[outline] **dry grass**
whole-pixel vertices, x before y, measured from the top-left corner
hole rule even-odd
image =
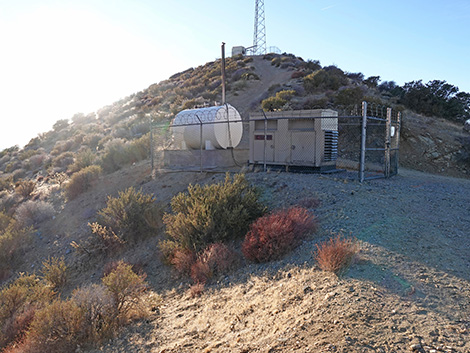
[[[340,234],[337,235],[325,242],[316,245],[317,249],[315,256],[316,261],[322,270],[332,272],[340,276],[349,266],[353,258],[360,248],[355,238],[347,238]]]

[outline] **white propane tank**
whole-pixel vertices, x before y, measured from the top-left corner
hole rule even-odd
[[[226,104],[225,105],[194,109],[183,110],[176,115],[172,123],[174,142],[177,148],[187,149],[200,149],[202,143],[202,148],[209,149],[220,149],[235,148],[240,143],[243,132],[243,126],[240,114],[233,106]],[[202,142],[201,139],[201,122],[202,124]]]

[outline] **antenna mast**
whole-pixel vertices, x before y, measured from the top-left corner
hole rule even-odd
[[[255,0],[255,18],[254,29],[253,46],[252,51],[253,55],[262,55],[266,54],[266,36],[265,21],[264,0]]]

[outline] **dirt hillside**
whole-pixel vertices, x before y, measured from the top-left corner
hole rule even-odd
[[[319,218],[320,230],[306,241],[294,253],[280,261],[266,264],[243,263],[238,270],[217,280],[205,290],[201,297],[193,298],[188,294],[189,282],[176,276],[169,268],[160,262],[156,248],[156,239],[151,240],[124,256],[143,265],[152,289],[163,296],[162,306],[147,319],[132,325],[120,335],[93,352],[401,352],[411,351],[432,352],[470,352],[470,249],[468,238],[470,223],[470,181],[439,176],[401,169],[399,176],[386,180],[375,180],[361,184],[341,174],[327,176],[279,173],[248,173],[247,178],[261,189],[263,197],[271,208],[286,207],[308,197],[320,199],[322,205],[312,210]],[[361,245],[360,254],[342,279],[318,269],[312,255],[317,243],[338,232],[357,237]],[[141,179],[139,183],[146,192],[153,191],[162,202],[177,190],[184,190],[188,182],[212,182],[224,177],[220,174],[176,173]],[[148,166],[139,164],[127,172],[109,178],[105,183],[136,181],[135,176],[144,176]],[[100,275],[99,269],[87,264],[77,282],[95,281]],[[85,196],[76,206],[83,210],[98,206]],[[63,216],[78,209],[65,207]],[[64,235],[64,243],[71,239]]]

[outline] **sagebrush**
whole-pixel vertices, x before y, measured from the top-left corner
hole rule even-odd
[[[187,193],[180,193],[174,197],[171,202],[172,212],[164,215],[164,222],[166,226],[166,231],[171,240],[175,241],[182,248],[198,252],[211,243],[222,242],[241,237],[245,234],[250,224],[265,212],[265,208],[259,200],[257,190],[249,185],[243,174],[235,174],[232,179],[228,173],[224,181],[209,185],[189,185]]]
[[[26,227],[38,225],[42,222],[52,218],[55,213],[53,206],[49,202],[45,201],[36,201],[28,200],[18,206],[15,213],[15,217],[20,224]]]
[[[86,167],[72,175],[68,184],[66,184],[65,189],[66,195],[68,199],[74,199],[79,195],[87,191],[92,187],[94,182],[98,179],[102,171],[101,167],[94,165]]]
[[[28,244],[30,239],[31,229],[29,228],[22,227],[16,220],[0,211],[0,271],[5,271],[9,269],[15,261],[19,259],[19,254]]]
[[[123,191],[119,192],[118,197],[108,197],[107,206],[98,212],[98,223],[110,227],[123,241],[135,241],[156,233],[155,232],[161,221],[161,212],[159,207],[153,194],[145,194],[141,191],[131,187]]]
[[[47,260],[42,262],[42,276],[54,289],[58,290],[64,287],[68,279],[67,268],[64,257],[57,258],[55,257],[49,257]]]

